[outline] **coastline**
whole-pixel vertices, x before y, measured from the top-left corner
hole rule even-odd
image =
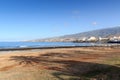
[[[90,48],[91,47],[107,47],[105,48],[109,47],[107,48],[111,47],[114,48],[112,47],[116,48],[114,47],[120,48],[120,44],[100,44],[98,45],[85,46],[60,46],[46,47],[30,47],[16,48],[0,48],[0,51],[18,51],[25,50],[29,50],[42,49],[53,49],[66,48],[73,48],[86,47]]]

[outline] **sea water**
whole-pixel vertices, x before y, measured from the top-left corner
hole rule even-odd
[[[0,49],[11,48],[31,48],[44,47],[61,47],[74,46],[90,46],[95,44],[93,43],[79,43],[65,42],[0,42]]]

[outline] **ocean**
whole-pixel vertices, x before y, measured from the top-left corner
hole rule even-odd
[[[79,43],[65,42],[0,42],[0,49],[4,49],[15,48],[32,48],[45,47],[61,47],[74,46],[91,46],[95,44],[93,43]]]

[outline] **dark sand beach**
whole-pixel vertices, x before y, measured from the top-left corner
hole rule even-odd
[[[120,47],[73,47],[69,48],[61,48],[43,49],[36,49],[24,50],[6,51],[0,51],[0,80],[120,80]]]

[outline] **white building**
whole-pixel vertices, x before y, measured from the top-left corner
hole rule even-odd
[[[116,37],[118,36],[113,36],[115,37],[110,38],[110,40],[115,41],[119,41],[120,40],[120,36]]]
[[[90,41],[97,41],[98,39],[96,37],[92,36],[87,40]]]
[[[105,38],[99,37],[99,41],[105,41],[109,40],[109,38]]]
[[[87,41],[87,39],[88,38],[84,37],[83,36],[82,41]]]

